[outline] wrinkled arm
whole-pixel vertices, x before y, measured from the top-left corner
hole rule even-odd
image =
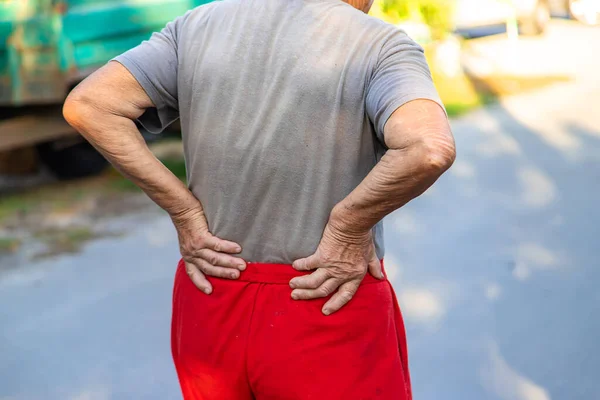
[[[177,230],[181,254],[185,262],[185,268],[193,283],[206,294],[212,293],[212,284],[206,279],[206,275],[232,279],[238,279],[240,273],[246,266],[243,259],[230,255],[242,252],[239,244],[215,237],[210,233],[201,203],[181,181],[154,156],[145,143],[134,122],[148,108],[155,106],[144,90],[127,69],[117,62],[111,62],[89,77],[73,90],[66,100],[63,112],[66,120],[103,154],[122,174],[138,186],[157,204],[169,213]]]
[[[442,108],[431,100],[414,100],[397,109],[388,120],[384,129],[385,143],[389,149],[367,176],[349,195],[334,207],[329,222],[337,232],[350,237],[368,232],[382,218],[423,193],[451,166],[455,158],[455,144],[447,118]]]
[[[316,270],[312,274],[294,278],[289,282],[292,289],[292,298],[300,300],[316,299],[334,294],[324,305],[322,311],[327,315],[337,311],[352,299],[367,270],[375,277],[382,279],[381,265],[375,252],[371,230],[382,218],[421,194],[436,181],[439,176],[451,166],[455,157],[454,141],[444,110],[436,103],[429,100],[414,100],[399,107],[390,117],[384,127],[384,138],[389,149],[362,182],[345,198],[333,208],[316,252],[307,258],[296,260],[293,265],[297,270]]]
[[[65,119],[113,164],[120,172],[143,190],[151,199],[175,218],[191,213],[202,212],[201,204],[181,181],[156,158],[146,145],[134,122],[148,108],[155,106],[140,85],[127,69],[117,62],[110,62],[91,75],[72,91],[65,102],[63,111]]]

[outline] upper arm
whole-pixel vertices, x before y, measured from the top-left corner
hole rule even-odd
[[[178,108],[178,40],[181,27],[188,14],[169,23],[161,32],[154,33],[151,38],[116,58],[91,75],[76,88],[70,97],[79,99],[85,98],[87,102],[113,113],[122,115],[132,119],[138,119],[147,130],[154,132],[160,132],[179,117]]]
[[[388,137],[391,131],[398,131],[387,128],[393,115],[396,123],[400,117],[405,126],[411,118],[410,114],[416,110],[420,110],[419,120],[425,122],[422,118],[439,120],[440,124],[447,119],[440,99],[432,80],[428,65],[424,55],[423,49],[403,32],[396,29],[391,32],[380,50],[378,60],[367,88],[366,103],[366,109],[370,119],[374,126],[376,134],[380,141],[391,148],[397,139]]]
[[[72,91],[65,102],[64,112],[67,120],[72,119],[79,108],[83,105],[89,106],[99,111],[128,118],[133,120],[139,118],[145,110],[154,106],[153,102],[132,74],[121,64],[114,62],[110,62],[89,76]]]

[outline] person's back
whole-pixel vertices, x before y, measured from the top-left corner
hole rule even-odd
[[[248,261],[290,263],[315,251],[331,209],[362,181],[384,152],[382,132],[385,121],[398,105],[416,96],[437,99],[421,49],[401,31],[338,0],[224,0],[192,10],[168,28],[177,39],[177,88],[166,89],[177,94],[178,104],[170,103],[171,112],[163,110],[161,128],[180,113],[190,188],[203,205],[212,233],[243,244],[242,257]],[[387,63],[391,64],[384,72],[401,71],[403,81],[389,87],[386,76],[376,75]],[[383,258],[382,223],[374,228],[378,257]],[[161,60],[147,60],[157,68],[167,69],[173,67]],[[399,51],[401,58],[389,59]],[[117,59],[127,63],[126,54]],[[379,139],[373,126],[379,125]],[[400,98],[390,90],[399,90]]]
[[[173,294],[172,351],[185,400],[352,399],[411,400],[411,393],[404,326],[395,295],[383,269],[382,218],[424,192],[454,161],[454,142],[421,48],[397,28],[365,15],[371,0],[347,0],[352,6],[336,0],[227,0],[195,8],[137,47],[116,58],[75,89],[65,104],[65,118],[109,158],[113,164],[169,213],[177,230],[182,258],[177,267]],[[132,120],[139,119],[148,129],[161,130],[179,117],[181,122],[188,179],[187,187],[160,163],[145,146]]]

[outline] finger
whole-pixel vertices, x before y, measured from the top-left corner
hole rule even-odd
[[[198,267],[191,263],[186,262],[185,265],[186,272],[195,286],[207,295],[212,293],[212,286]]]
[[[209,264],[206,260],[201,259],[197,259],[197,263],[201,271],[205,274],[209,276],[227,279],[236,279],[240,277],[240,272],[236,269],[220,267]]]
[[[359,286],[362,279],[357,280],[349,281],[341,285],[338,290],[324,306],[323,305],[322,311],[324,315],[329,315],[339,310],[350,301],[358,289]]]
[[[213,250],[207,248],[202,250],[198,252],[198,255],[212,265],[227,268],[234,268],[242,271],[246,269],[246,263],[243,259],[226,254],[217,252]]]
[[[383,275],[383,270],[381,261],[375,256],[374,257],[368,265],[368,272],[373,276],[376,278],[381,280],[385,278],[384,273]]]
[[[315,289],[323,284],[330,276],[326,269],[320,268],[311,274],[297,277],[293,278],[290,282],[290,287],[293,289]]]
[[[319,268],[319,257],[315,254],[312,255],[308,257],[296,260],[292,263],[293,268],[297,270],[304,271],[311,270]]]
[[[242,250],[241,246],[237,243],[221,239],[213,235],[211,235],[205,239],[204,246],[217,252],[235,254],[240,253]]]
[[[330,278],[317,288],[315,289],[296,289],[292,291],[292,298],[295,300],[307,300],[327,297],[332,293],[339,287],[342,282],[341,280],[334,278]]]

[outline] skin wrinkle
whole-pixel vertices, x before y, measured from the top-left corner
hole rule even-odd
[[[125,67],[116,62],[110,62],[85,80],[72,91],[65,102],[63,113],[66,120],[74,127],[112,163],[116,169],[142,189],[154,202],[169,213],[178,233],[181,254],[185,262],[186,271],[195,286],[207,294],[212,293],[212,287],[204,274],[237,279],[240,270],[245,269],[245,261],[229,254],[241,253],[241,245],[214,237],[209,231],[201,204],[184,184],[155,157],[146,145],[133,120],[141,116],[146,109],[155,106],[137,81]],[[209,258],[213,261],[218,261],[218,265],[211,265],[197,253]],[[200,252],[204,249],[220,252],[216,256],[211,252]]]
[[[331,222],[336,225],[340,230],[362,234],[369,230],[386,215],[423,193],[431,185],[451,166],[455,158],[454,141],[445,115],[440,106],[430,101],[412,101],[395,111],[390,118],[384,129],[385,142],[389,149],[361,184],[345,199],[333,208]]]
[[[110,101],[95,102],[85,96],[79,97],[78,93],[74,92],[66,103],[64,112],[67,121],[79,131],[108,159],[114,164],[117,169],[127,177],[135,181],[136,171],[153,170],[156,163],[166,169],[152,154],[146,146],[133,121],[124,115],[119,116],[111,105],[107,107]],[[162,173],[155,177],[148,177],[141,173],[137,180],[139,185],[147,188],[154,193],[155,197],[160,201],[165,197],[160,193],[164,188],[165,180]],[[108,136],[107,132],[111,132],[111,140],[109,144],[102,136]],[[130,109],[121,113],[131,115]],[[87,121],[95,121],[92,125]]]

